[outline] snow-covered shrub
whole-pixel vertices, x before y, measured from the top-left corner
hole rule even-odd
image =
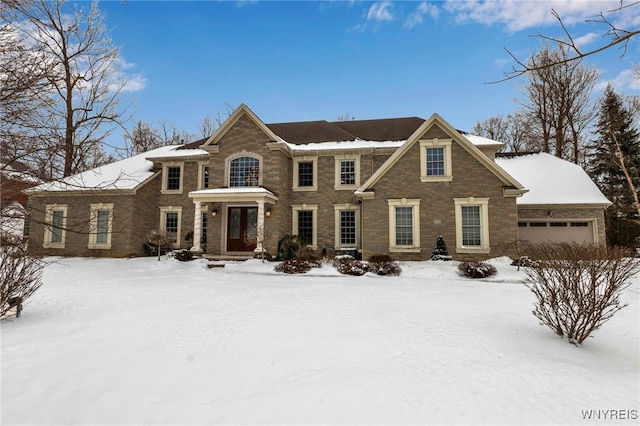
[[[524,267],[528,267],[532,266],[535,262],[534,260],[527,256],[521,256],[517,259],[515,260],[510,264],[513,266]]]
[[[458,265],[458,269],[461,274],[467,277],[472,278],[484,278],[495,275],[497,271],[495,267],[485,262],[479,262],[463,262]]]
[[[634,258],[634,251],[621,248],[608,249],[605,245],[571,243],[546,243],[531,246],[528,251],[535,260],[525,271],[528,279],[526,284],[536,297],[533,313],[541,322],[562,337],[566,336],[569,342],[579,346],[589,335],[607,321],[618,311],[628,305],[620,303],[620,295],[629,285],[629,280],[639,269],[638,260]]]
[[[448,254],[448,250],[446,244],[442,235],[437,237],[436,246],[432,252],[431,260],[441,260],[448,261],[454,259]]]
[[[359,260],[354,259],[352,256],[346,255],[338,256],[334,257],[333,265],[340,273],[349,275],[360,276],[371,270],[368,264]]]
[[[42,271],[44,264],[40,259],[33,257],[28,254],[23,246],[4,246],[0,247],[0,316],[5,315],[10,308],[16,307],[18,315],[23,304],[42,284]]]
[[[190,250],[186,249],[182,249],[174,252],[173,255],[174,258],[180,261],[190,261],[194,258],[193,254]]]
[[[379,275],[386,275],[395,276],[400,275],[401,271],[401,267],[399,266],[398,262],[389,255],[385,254],[374,254],[368,258],[368,263],[370,271]]]
[[[308,256],[306,257],[299,257],[295,258],[287,259],[275,266],[275,271],[290,274],[294,274],[303,273],[307,272],[313,268],[321,267],[321,261],[313,257]]]

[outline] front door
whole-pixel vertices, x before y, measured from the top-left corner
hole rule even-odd
[[[256,248],[257,224],[257,207],[230,207],[228,210],[227,246],[227,252],[243,252],[252,251]]]

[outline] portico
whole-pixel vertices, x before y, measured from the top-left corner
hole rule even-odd
[[[266,212],[270,210],[265,205],[273,205],[278,201],[278,197],[268,190],[260,187],[235,187],[225,188],[207,189],[189,192],[189,197],[193,200],[195,209],[193,246],[190,251],[197,252],[203,251],[200,243],[203,233],[201,217],[204,210],[203,206],[210,205],[211,214],[216,216],[220,215],[220,242],[223,252],[228,253],[253,251],[262,252],[264,237]]]

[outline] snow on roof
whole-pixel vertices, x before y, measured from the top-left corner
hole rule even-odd
[[[462,132],[461,132],[463,136],[467,138],[471,143],[477,146],[503,145],[504,145],[504,143],[487,138]]]
[[[0,163],[0,172],[5,179],[9,179],[26,183],[38,184],[43,182],[27,170],[19,170],[9,164]]]
[[[34,192],[47,191],[72,191],[92,189],[108,190],[113,189],[133,189],[153,175],[153,162],[147,158],[156,158],[179,157],[194,155],[194,151],[207,154],[205,151],[188,149],[184,150],[178,150],[182,145],[161,147],[129,158],[118,161],[65,178],[60,181],[46,183],[35,187],[30,190]]]
[[[517,199],[517,205],[574,204],[593,204],[606,205],[610,203],[587,174],[580,166],[546,153],[537,153],[528,155],[496,158],[496,163],[517,180],[529,191]]]
[[[217,194],[236,194],[240,193],[247,194],[269,194],[273,195],[273,193],[266,188],[258,187],[229,187],[225,188],[217,188],[200,190],[190,192],[193,194],[208,194],[212,195]]]

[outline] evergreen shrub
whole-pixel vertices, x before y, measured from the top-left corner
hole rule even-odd
[[[463,262],[458,265],[458,269],[461,274],[467,277],[472,278],[484,278],[492,276],[496,274],[497,272],[496,268],[489,264],[485,262],[479,262]]]

